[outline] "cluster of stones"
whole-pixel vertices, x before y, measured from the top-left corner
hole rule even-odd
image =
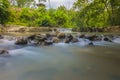
[[[48,46],[48,45],[52,45],[54,43],[58,43],[63,42],[68,44],[69,43],[74,43],[79,42],[79,39],[87,39],[91,41],[88,45],[94,45],[93,42],[94,41],[99,41],[104,40],[105,41],[112,42],[112,40],[116,37],[111,35],[111,36],[106,35],[108,36],[103,35],[105,36],[101,35],[96,35],[84,34],[78,33],[75,35],[73,35],[69,33],[64,33],[58,32],[60,33],[54,33],[40,34],[36,34],[25,37],[22,37],[16,38],[15,43],[15,45],[26,45],[30,43],[37,45]],[[5,55],[10,53],[5,49],[0,49],[0,55],[6,54]],[[0,39],[1,39],[5,38],[1,35],[0,34]]]
[[[39,34],[31,35],[25,38],[18,38],[16,42],[14,43],[17,45],[25,45],[32,41],[35,41],[33,42],[37,45],[42,45],[46,46],[51,45],[54,43],[58,43],[62,42],[67,43],[74,43],[79,42],[79,40],[80,38],[85,39],[87,39],[91,41],[90,46],[92,44],[93,45],[92,41],[101,41],[102,40],[112,42],[112,38],[114,37],[108,36],[104,36],[104,37],[101,35],[96,35],[82,34],[79,33],[73,36],[72,34],[68,33],[53,33],[55,34],[51,33],[47,33],[49,34]]]

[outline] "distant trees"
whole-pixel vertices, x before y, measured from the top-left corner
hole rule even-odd
[[[21,8],[25,7],[29,7],[30,8],[32,6],[36,6],[37,2],[36,4],[36,0],[9,0],[12,6],[15,6]],[[43,1],[45,2],[47,0],[38,0],[39,3]]]
[[[2,24],[4,24],[8,21],[10,13],[9,12],[9,1],[7,0],[0,0],[0,24],[4,25]]]
[[[67,19],[72,15],[68,15],[68,10],[63,6],[58,7],[58,9],[49,9],[47,10],[45,6],[38,6],[38,8],[22,8],[12,7],[10,10],[11,14],[10,19],[8,22],[8,24],[13,24],[27,26],[41,26],[56,27],[72,27],[68,25],[70,24],[68,23],[72,23]]]
[[[88,28],[100,28],[105,26],[109,26],[120,25],[120,1],[118,0],[76,0],[73,5],[73,8],[69,9],[68,9],[64,6],[60,6],[56,9],[53,9],[49,6],[49,9],[47,9],[45,4],[44,4],[40,2],[49,1],[49,5],[50,3],[50,0],[38,0],[39,2],[40,3],[36,4],[35,0],[0,0],[0,24],[9,24],[16,25],[31,26],[35,26],[39,27],[41,26],[58,27],[64,27],[69,28],[67,27]]]
[[[79,25],[86,27],[98,27],[109,26],[120,25],[120,15],[119,17],[120,10],[119,12],[120,8],[120,1],[118,0],[77,0],[74,4],[74,8],[77,9],[78,13],[77,12],[78,18],[79,23],[77,23],[79,27]]]

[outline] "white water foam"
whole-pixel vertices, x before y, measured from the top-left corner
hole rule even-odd
[[[120,38],[116,38],[112,41],[115,43],[119,43],[120,45]]]

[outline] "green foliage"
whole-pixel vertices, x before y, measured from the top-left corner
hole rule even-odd
[[[39,0],[39,3],[40,4],[36,5],[35,0],[4,0],[0,0],[0,24],[10,24],[14,25],[31,26],[42,27],[40,26],[55,27],[73,28],[75,27],[79,28],[94,28],[103,27],[107,26],[120,25],[120,1],[118,0],[76,0],[74,4],[74,7],[70,9],[68,9],[64,6],[61,6],[56,9],[51,9],[53,8],[47,9],[46,10],[46,6],[44,4],[40,3],[42,1],[47,1],[45,0]],[[8,2],[10,1],[10,3]],[[11,3],[11,5],[9,4]],[[50,3],[50,0],[49,1]]]
[[[74,8],[78,10],[77,16],[78,18],[79,23],[78,21],[77,25],[79,26],[84,27],[100,27],[109,26],[120,25],[120,19],[119,12],[120,4],[119,0],[90,0],[92,1],[86,0],[77,0],[74,4]]]
[[[7,0],[0,0],[0,24],[4,24],[8,21],[9,17],[9,1]]]
[[[61,27],[65,27],[65,23],[67,22],[67,16],[64,12],[64,11],[58,9],[55,13],[54,16],[54,20],[56,20],[56,26]]]

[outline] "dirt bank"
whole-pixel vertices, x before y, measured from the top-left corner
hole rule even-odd
[[[0,26],[0,32],[50,32],[56,29],[57,28],[43,27],[31,27],[17,26],[8,26],[4,27]],[[111,27],[97,28],[89,28],[91,27],[83,28],[82,28],[77,27],[79,28],[73,28],[72,31],[75,32],[113,32],[117,33],[120,32],[120,26],[111,26]]]
[[[75,32],[116,32],[116,33],[120,32],[120,26],[111,26],[109,27],[97,28],[93,28],[89,27],[85,28],[78,28],[80,27],[76,28],[71,29]]]

